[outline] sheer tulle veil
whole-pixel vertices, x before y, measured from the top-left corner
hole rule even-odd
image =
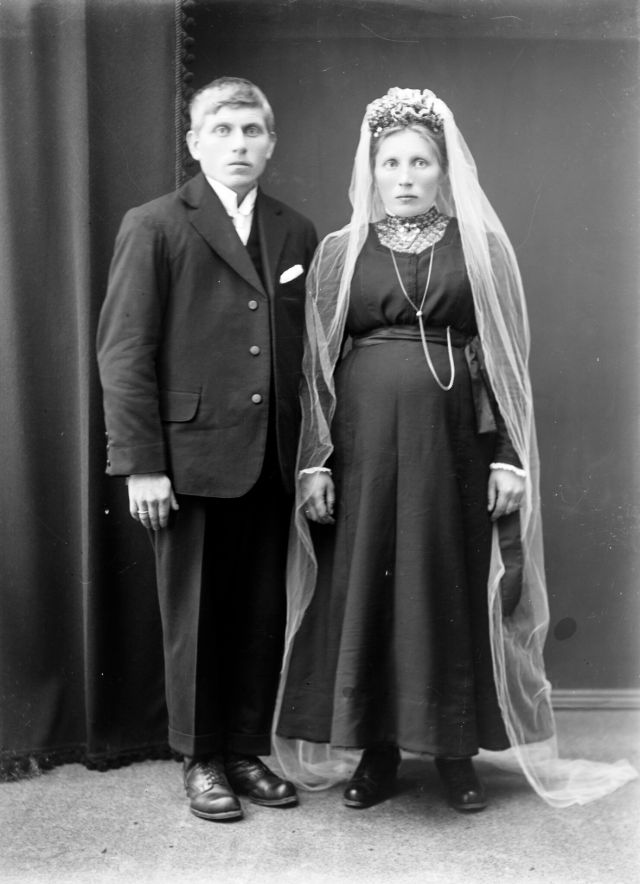
[[[559,757],[549,683],[545,674],[543,650],[548,624],[539,493],[539,463],[528,364],[530,335],[522,282],[514,250],[503,227],[479,183],[474,160],[447,105],[427,90],[390,90],[398,101],[422,101],[442,119],[448,170],[437,200],[439,210],[457,217],[489,379],[515,449],[527,471],[525,499],[520,513],[524,560],[522,597],[513,615],[502,617],[500,583],[504,569],[495,528],[487,590],[494,673],[499,701],[511,748],[503,752],[482,752],[482,757],[504,768],[522,771],[534,790],[555,807],[586,803],[610,792],[638,775],[624,759],[613,764]],[[345,227],[327,236],[318,248],[307,282],[306,333],[301,394],[302,424],[298,456],[298,470],[322,466],[332,452],[331,424],[335,403],[333,372],[342,350],[347,303],[355,263],[372,223],[384,215],[372,177],[370,154],[372,136],[366,113],[361,127],[350,189],[353,216]],[[291,532],[287,582],[288,618],[281,689],[285,681],[292,642],[315,587],[316,563],[304,509],[304,484],[299,481]],[[305,789],[322,789],[345,777],[357,761],[357,754],[325,745],[287,739],[274,735],[274,750],[285,775]]]

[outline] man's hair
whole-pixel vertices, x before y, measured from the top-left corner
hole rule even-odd
[[[272,109],[264,93],[256,86],[246,79],[233,77],[222,77],[216,79],[196,92],[191,101],[189,107],[191,126],[192,130],[197,131],[202,125],[205,116],[210,113],[216,113],[221,107],[228,106],[236,108],[241,107],[256,107],[261,109],[264,114],[266,127],[271,135],[275,134],[275,122]]]

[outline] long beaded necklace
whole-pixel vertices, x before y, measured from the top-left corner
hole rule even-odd
[[[400,287],[404,296],[415,312],[420,330],[422,346],[428,366],[436,383],[444,392],[452,389],[455,377],[455,366],[452,352],[450,326],[446,327],[448,353],[450,369],[450,381],[446,386],[441,382],[436,373],[429,353],[423,319],[423,308],[425,303],[430,282],[434,257],[435,243],[431,249],[427,279],[423,295],[419,307],[411,299],[403,283],[397,264],[393,250],[389,248],[389,250]]]

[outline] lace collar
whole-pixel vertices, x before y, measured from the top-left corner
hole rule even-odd
[[[427,212],[411,217],[402,217],[394,215],[388,215],[383,219],[375,223],[374,227],[381,244],[397,252],[419,253],[440,240],[444,234],[449,221],[449,216],[440,213],[436,207],[432,206]]]

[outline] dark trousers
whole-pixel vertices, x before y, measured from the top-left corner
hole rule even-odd
[[[259,481],[244,497],[231,499],[178,496],[180,507],[167,528],[154,534],[158,589],[163,629],[166,690],[169,719],[169,743],[175,751],[191,757],[228,751],[262,756],[270,753],[270,734],[281,664],[286,609],[285,578],[287,542],[292,500],[283,490],[276,459],[269,452]]]

